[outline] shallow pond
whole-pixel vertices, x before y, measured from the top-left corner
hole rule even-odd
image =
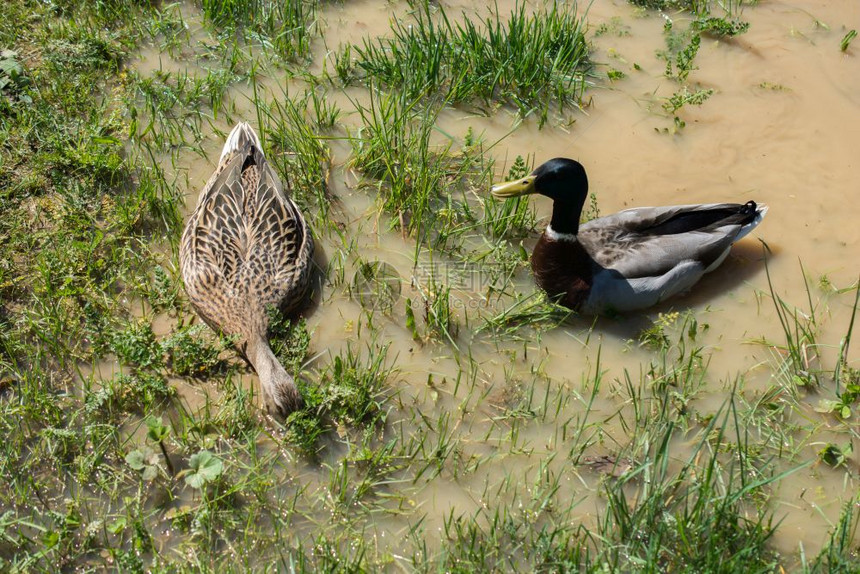
[[[328,185],[339,206],[330,215],[346,232],[318,234],[323,260],[341,262],[340,280],[329,277],[317,306],[306,316],[312,333],[310,369],[350,346],[388,347],[387,360],[395,367],[388,425],[404,438],[423,434],[452,444],[456,454],[424,478],[385,485],[386,497],[398,500],[399,511],[380,514],[368,528],[376,533],[378,547],[394,548],[418,521],[426,533],[441,531],[449,515],[472,515],[534,494],[541,477],[555,477],[555,505],[574,505],[570,515],[590,527],[606,504],[599,494],[600,473],[580,464],[580,455],[595,457],[624,452],[635,399],[625,391],[625,371],[637,379],[656,352],[639,344],[638,334],[665,313],[690,310],[701,328],[696,342],[708,356],[702,387],[688,403],[693,426],[722,407],[736,381],[746,404],[788,396],[778,372],[782,356],[762,340],[784,344],[783,329],[768,290],[762,241],[770,247],[769,272],[775,291],[789,304],[808,310],[808,294],[818,311],[820,348],[812,349],[831,370],[851,316],[854,292],[836,293],[858,281],[860,250],[860,208],[856,183],[860,178],[860,46],[840,51],[840,39],[860,22],[860,4],[835,1],[761,2],[742,11],[750,30],[732,39],[704,36],[689,79],[696,88],[715,90],[702,106],[688,105],[678,112],[683,128],[662,107],[679,85],[665,75],[666,20],[681,26],[689,15],[644,11],[622,1],[596,0],[586,13],[596,70],[582,110],[567,111],[541,128],[533,117],[520,121],[513,110],[503,106],[487,116],[466,108],[448,107],[438,118],[440,132],[460,141],[469,129],[482,137],[500,179],[519,154],[538,164],[557,155],[575,158],[585,166],[601,214],[633,206],[756,200],[771,209],[762,225],[736,246],[726,262],[685,296],[671,300],[646,314],[595,320],[578,317],[528,338],[473,332],[513,299],[487,299],[481,266],[474,263],[461,270],[451,259],[416,252],[415,240],[392,228],[390,216],[380,214],[373,187],[362,186],[343,136],[362,125],[353,102],[368,100],[366,88],[325,88],[327,98],[341,108],[338,130],[329,142],[333,159]],[[833,385],[800,394],[782,414],[795,430],[786,432],[781,447],[797,456],[768,461],[776,472],[812,462],[777,482],[772,508],[780,524],[773,544],[787,555],[818,553],[844,506],[857,492],[857,465],[850,451],[845,467],[831,468],[816,459],[826,444],[854,445],[857,415],[845,420],[815,410],[822,398],[833,398]],[[363,0],[320,7],[321,38],[314,40],[313,74],[330,69],[338,46],[389,33],[392,19],[410,17],[407,4]],[[415,342],[406,326],[406,301],[419,302],[432,270],[451,288],[451,304],[459,329],[450,340]],[[361,260],[385,262],[401,285],[391,308],[370,313],[350,288]],[[189,213],[217,158],[223,136],[208,127],[202,146],[208,155],[184,154]],[[300,90],[305,83],[271,66],[259,74],[255,96],[266,101]],[[196,72],[192,58],[173,58],[152,48],[134,64],[143,76],[157,69]],[[231,87],[232,119],[256,122],[251,86]],[[291,467],[300,482],[323,489],[330,469],[296,462]],[[571,420],[590,427],[591,438],[571,453],[564,430]],[[521,267],[510,284],[522,294],[535,291],[528,270]],[[483,15],[487,9],[456,1],[443,3],[453,19],[463,11]],[[687,460],[696,444],[677,439],[672,446],[673,460]],[[547,198],[532,198],[543,227],[552,207]],[[535,416],[518,419],[512,414],[526,396]],[[184,7],[193,39],[201,25],[191,6]],[[333,446],[322,457],[335,466],[342,452]],[[592,398],[590,382],[599,368],[602,385]],[[513,9],[513,1],[496,2],[502,15]],[[230,127],[222,116],[212,123],[222,131]],[[535,243],[536,233],[522,241],[527,251]],[[609,69],[624,73],[616,80],[605,78]],[[202,391],[196,387],[182,390],[186,397]],[[256,385],[253,374],[246,374],[244,385]]]

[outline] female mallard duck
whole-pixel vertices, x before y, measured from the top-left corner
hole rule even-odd
[[[566,307],[588,314],[646,308],[692,287],[703,275],[719,266],[729,253],[732,244],[747,234],[761,222],[768,208],[752,201],[742,204],[708,204],[633,208],[580,225],[580,216],[588,191],[588,182],[583,166],[572,159],[556,158],[541,165],[527,177],[494,186],[491,193],[500,199],[533,193],[541,194],[553,199],[552,219],[532,252],[532,266],[537,284]]]
[[[201,192],[198,204],[183,233],[179,255],[182,274],[190,301],[201,318],[215,330],[235,338],[234,343],[257,372],[268,408],[284,415],[301,406],[301,398],[293,378],[277,360],[267,341],[267,306],[278,306],[286,312],[296,309],[306,295],[314,246],[311,233],[300,212],[288,196],[278,177],[266,160],[258,136],[247,123],[240,123],[229,134],[217,168]]]

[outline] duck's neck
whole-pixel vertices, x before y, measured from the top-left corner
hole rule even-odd
[[[548,230],[562,237],[566,236],[575,237],[578,232],[579,226],[579,222],[584,200],[561,200],[555,199],[553,205],[553,209],[551,221]]]
[[[270,410],[274,410],[284,416],[301,405],[301,398],[293,377],[285,370],[272,351],[265,337],[260,335],[248,338],[246,350],[246,355],[257,373],[260,381],[260,385]]]

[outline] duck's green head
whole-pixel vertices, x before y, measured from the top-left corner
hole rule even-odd
[[[588,182],[585,170],[579,162],[566,158],[554,158],[542,164],[526,177],[492,186],[491,192],[495,197],[503,199],[528,194],[540,194],[551,198],[557,201],[579,203],[585,200],[588,190]]]

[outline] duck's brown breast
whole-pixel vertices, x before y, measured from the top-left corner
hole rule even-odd
[[[551,239],[544,233],[534,248],[531,261],[536,282],[549,296],[568,308],[578,310],[588,298],[593,281],[592,260],[576,239]]]

